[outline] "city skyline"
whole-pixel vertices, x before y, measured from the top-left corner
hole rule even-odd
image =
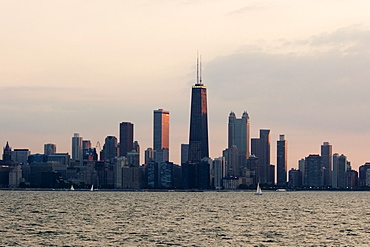
[[[367,115],[370,104],[366,92],[370,89],[367,81],[370,76],[367,66],[369,62],[370,20],[367,11],[370,3],[363,1],[352,3],[345,1],[314,1],[304,4],[293,1],[266,1],[259,3],[248,1],[173,1],[169,2],[137,1],[116,2],[91,1],[89,5],[59,1],[48,2],[35,0],[31,3],[20,1],[2,1],[0,31],[5,35],[0,44],[4,48],[0,53],[0,95],[3,101],[0,111],[2,122],[0,130],[0,142],[4,147],[7,141],[14,148],[28,148],[33,153],[42,153],[44,143],[55,143],[59,152],[71,152],[71,138],[75,132],[95,145],[98,141],[102,144],[107,136],[119,137],[118,124],[127,120],[135,125],[135,138],[144,150],[152,145],[152,110],[162,108],[171,112],[170,141],[170,160],[180,164],[180,144],[188,142],[190,86],[194,84],[195,72],[194,59],[196,51],[200,50],[204,58],[203,76],[207,84],[210,157],[219,158],[227,145],[227,117],[230,111],[238,112],[249,111],[251,127],[251,138],[257,138],[260,129],[271,129],[271,163],[276,164],[276,142],[282,133],[289,142],[288,169],[297,167],[298,161],[310,154],[320,154],[320,146],[324,141],[331,144],[333,153],[344,154],[355,170],[369,160],[370,119]]]

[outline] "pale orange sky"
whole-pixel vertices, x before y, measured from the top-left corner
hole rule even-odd
[[[71,152],[71,139],[75,131],[95,144],[98,140],[102,146],[106,135],[118,135],[118,124],[124,120],[135,123],[135,139],[140,143],[142,151],[152,146],[152,117],[154,109],[162,108],[170,111],[171,132],[170,157],[175,163],[179,162],[180,144],[188,142],[190,96],[191,86],[196,81],[195,64],[197,50],[203,55],[203,81],[208,89],[210,141],[210,153],[213,158],[219,157],[227,144],[227,122],[229,111],[234,111],[239,118],[244,110],[250,114],[252,137],[258,137],[259,128],[271,128],[271,163],[275,164],[276,144],[279,134],[285,134],[289,144],[289,167],[297,167],[297,161],[311,153],[319,153],[322,142],[329,141],[333,146],[333,151],[346,154],[355,169],[370,159],[369,151],[370,101],[368,97],[370,72],[367,67],[370,61],[370,1],[321,0],[311,1],[281,0],[253,1],[238,0],[128,1],[36,0],[30,1],[0,0],[0,96],[2,100],[0,107],[0,146],[8,141],[13,148],[28,148],[34,153],[43,153],[43,143],[56,143],[58,152]]]

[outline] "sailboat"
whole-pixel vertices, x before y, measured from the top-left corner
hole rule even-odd
[[[73,184],[72,186],[71,184],[70,191],[74,191],[75,190]]]
[[[94,191],[94,188],[92,184],[90,191]]]
[[[257,185],[257,189],[255,193],[255,195],[262,195],[262,191],[259,185],[259,182]]]

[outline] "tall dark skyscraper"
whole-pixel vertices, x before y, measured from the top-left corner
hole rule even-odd
[[[280,135],[279,139],[277,142],[277,185],[282,186],[286,186],[287,176],[287,142],[284,135]]]
[[[322,146],[321,144],[321,154],[323,170],[323,185],[326,186],[331,186],[332,184],[332,172],[333,168],[332,163],[333,158],[332,153],[332,145],[329,144],[329,142],[324,142]]]
[[[259,139],[255,138],[253,138],[251,143],[252,153],[253,154],[258,157],[258,163],[256,169],[256,181],[262,184],[274,184],[274,179],[273,170],[272,172],[273,167],[271,166],[270,165],[270,130],[266,129],[261,129],[260,132],[260,137]]]
[[[304,178],[305,184],[303,185],[310,187],[319,187],[323,186],[322,171],[322,161],[321,156],[311,154],[305,158],[305,171],[304,175],[305,179]]]
[[[208,134],[208,129],[207,106],[207,100],[206,87],[202,84],[202,80],[199,76],[198,62],[197,64],[197,83],[192,87],[191,108],[190,123],[189,146],[189,161],[193,163],[200,163],[201,159],[205,157],[209,157]]]
[[[126,156],[129,151],[130,153],[133,149],[133,142],[134,126],[132,123],[128,122],[123,122],[121,123],[120,124],[120,131],[119,142],[120,140],[119,146],[120,156]]]
[[[105,139],[105,143],[103,147],[102,155],[101,160],[109,161],[113,161],[114,158],[117,157],[118,153],[118,149],[117,138],[114,136],[107,136]]]

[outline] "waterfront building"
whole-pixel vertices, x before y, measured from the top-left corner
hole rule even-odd
[[[82,137],[79,136],[79,133],[74,133],[74,136],[72,138],[72,159],[76,161],[78,160],[81,161],[83,160],[83,150],[82,141]]]
[[[348,165],[347,157],[344,155],[343,154],[339,156],[337,153],[333,155],[333,164],[332,183],[332,188],[345,188],[346,186],[346,173],[348,169]]]
[[[144,187],[145,183],[145,167],[143,166],[134,167],[124,166],[122,169],[122,188],[125,189],[141,189]]]
[[[289,171],[289,178],[288,187],[293,188],[298,188],[302,186],[302,172],[299,170],[297,170],[293,168]]]
[[[304,173],[305,179],[305,183],[304,185],[308,187],[321,187],[323,186],[322,165],[322,160],[320,155],[317,155],[311,154],[305,158],[305,175]]]
[[[324,142],[321,146],[321,154],[323,170],[323,185],[327,187],[332,186],[332,163],[333,159],[332,152],[332,145],[329,144],[329,142]]]
[[[218,157],[220,158],[215,158],[213,161],[212,173],[213,177],[213,187],[217,190],[219,190],[223,188],[222,180],[226,173],[225,170],[225,162],[226,162],[224,157]]]
[[[189,154],[188,161],[192,163],[199,164],[202,158],[209,157],[208,129],[207,106],[207,98],[206,87],[202,84],[202,80],[199,76],[198,62],[197,64],[197,82],[192,88],[191,105],[190,122],[189,145]]]
[[[271,185],[274,184],[274,175],[271,174],[270,153],[270,130],[266,129],[260,129],[260,138],[253,138],[251,142],[251,146],[252,152],[258,159],[258,164],[256,168],[256,182],[262,184],[267,184]]]
[[[365,164],[359,167],[359,186],[362,187],[366,186],[370,186],[370,183],[367,183],[367,181],[370,181],[370,175],[368,178],[367,175],[369,170],[369,176],[370,174],[370,163],[368,162],[365,163]]]
[[[128,122],[123,122],[121,123],[120,124],[120,129],[119,134],[120,132],[119,141],[119,155],[122,156],[126,156],[128,152],[132,152],[133,148],[134,126],[132,123]]]
[[[241,118],[236,118],[235,112],[231,112],[229,116],[228,131],[228,149],[236,145],[238,152],[238,162],[237,166],[240,167],[245,165],[246,161],[249,156],[250,150],[250,130],[249,115],[245,110]]]
[[[286,186],[287,178],[287,142],[284,135],[280,135],[279,139],[277,142],[277,185],[280,186]]]
[[[303,158],[299,160],[298,163],[298,169],[301,173],[301,180],[302,178],[301,184],[304,185],[305,183],[304,177],[305,171],[305,158],[304,160]]]

